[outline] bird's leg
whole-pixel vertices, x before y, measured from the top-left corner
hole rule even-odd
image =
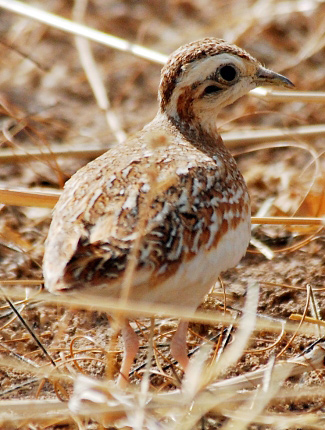
[[[139,338],[130,325],[128,321],[126,321],[121,331],[123,339],[124,345],[124,356],[122,362],[121,368],[120,369],[120,373],[117,380],[117,384],[120,388],[124,388],[128,385],[130,369],[132,365],[139,348]]]
[[[178,361],[178,362],[182,367],[185,371],[189,361],[187,354],[187,349],[186,338],[188,326],[188,321],[180,321],[177,329],[172,339],[170,347],[171,353],[174,359]]]

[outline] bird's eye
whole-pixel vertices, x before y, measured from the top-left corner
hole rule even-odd
[[[225,81],[230,83],[235,80],[235,79],[237,76],[237,70],[234,66],[230,65],[224,65],[226,66],[222,66],[219,70],[219,76]]]
[[[204,95],[213,94],[218,92],[222,89],[221,88],[215,85],[211,85],[207,86],[204,90],[204,94],[203,92]]]

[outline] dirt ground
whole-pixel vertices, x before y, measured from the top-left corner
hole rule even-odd
[[[248,185],[252,201],[252,216],[268,203],[264,216],[320,217],[325,215],[324,131],[309,137],[291,134],[287,127],[306,126],[325,123],[324,103],[325,79],[325,4],[321,1],[246,1],[200,0],[138,1],[90,0],[84,22],[90,26],[167,55],[182,44],[205,36],[221,37],[246,49],[268,67],[287,76],[299,91],[324,92],[322,101],[296,99],[268,100],[249,95],[223,110],[218,119],[220,133],[265,130],[277,127],[286,129],[281,146],[262,140],[263,148],[239,143],[232,149]],[[1,129],[0,154],[46,150],[53,147],[90,149],[93,145],[105,149],[117,144],[115,135],[108,125],[103,110],[98,106],[80,61],[73,36],[0,8],[0,119]],[[289,317],[297,313],[325,321],[325,232],[318,226],[259,225],[254,227],[253,238],[268,249],[262,253],[252,244],[239,265],[222,276],[227,296],[228,315],[241,316],[249,288],[258,283],[260,287],[257,316],[266,323],[265,329],[254,329],[244,353],[236,364],[229,367],[220,378],[231,378],[260,368],[281,352],[280,360],[297,357],[313,342],[324,335],[324,327],[304,322],[291,342],[293,331],[287,330],[279,339],[279,331],[272,328],[271,320],[299,325]],[[51,356],[58,363],[86,352],[90,358],[65,365],[66,374],[83,373],[104,380],[108,373],[106,351],[112,337],[110,317],[101,310],[49,304],[35,297],[23,303],[15,301],[17,309]],[[28,420],[1,420],[2,402],[9,400],[38,399],[67,399],[73,390],[71,380],[58,387],[50,377],[44,379],[23,366],[50,368],[49,360],[3,299],[0,305],[0,353],[3,360],[10,359],[12,364],[0,365],[0,428],[45,429],[74,429],[78,426],[73,419],[42,421],[39,417]],[[130,136],[154,117],[157,107],[157,89],[160,73],[160,65],[96,43],[91,43],[94,58],[105,85],[118,128]],[[45,240],[51,219],[51,208],[6,205],[0,203],[0,278],[3,288],[23,287],[26,280],[34,281],[28,288],[28,295],[34,295],[42,286],[42,259]],[[325,429],[325,370],[317,369],[286,380],[283,386],[291,392],[291,397],[273,397],[254,419],[241,427],[227,427],[234,418],[227,408],[204,413],[195,425],[177,428]],[[90,160],[89,156],[52,156],[46,157],[0,158],[0,188],[11,188],[59,190],[72,174]],[[168,366],[170,332],[176,328],[176,319],[163,316],[156,320],[154,339],[161,354],[159,367],[152,362],[151,389],[156,393],[180,387],[181,368]],[[143,375],[142,366],[146,361],[150,320],[140,318],[136,327],[140,331],[141,347],[130,382],[137,388]],[[188,336],[189,350],[214,336],[216,344],[224,324],[211,325],[192,322]],[[81,7],[81,2],[52,0],[45,2],[24,2],[70,19],[74,8]],[[224,307],[223,291],[219,283],[200,307],[201,311],[222,312]],[[79,428],[96,429],[102,428],[99,418],[89,417]],[[300,399],[297,393],[313,388],[315,392]],[[161,420],[161,428],[176,428]],[[112,419],[107,428],[120,426]],[[274,258],[267,258],[266,253],[272,249]],[[231,340],[237,340],[235,328]]]

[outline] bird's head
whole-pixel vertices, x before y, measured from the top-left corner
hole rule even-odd
[[[221,109],[239,98],[258,86],[268,85],[286,87],[290,88],[294,86],[289,79],[263,67],[255,58],[239,47],[227,43],[223,40],[214,38],[206,38],[185,45],[176,50],[169,58],[162,70],[159,91],[160,110],[181,128],[190,128],[195,129],[199,126],[208,133],[214,132],[216,121],[216,116]]]

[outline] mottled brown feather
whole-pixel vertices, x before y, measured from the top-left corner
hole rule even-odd
[[[212,158],[192,145],[173,145],[174,140],[183,138],[174,126],[167,132],[173,136],[173,141],[170,145],[156,148],[147,156],[150,149],[150,136],[154,129],[154,125],[146,132],[141,134],[140,142],[149,141],[149,145],[142,150],[139,146],[139,137],[127,142],[123,149],[123,154],[118,147],[106,153],[80,170],[66,185],[63,199],[61,198],[55,210],[46,247],[46,258],[55,264],[56,283],[53,289],[67,289],[101,285],[120,278],[124,272],[129,254],[135,240],[139,221],[139,213],[141,205],[145,205],[145,214],[148,220],[142,240],[137,270],[145,269],[151,272],[151,287],[170,276],[184,261],[188,261],[195,256],[200,248],[209,241],[210,234],[208,229],[213,211],[221,221],[224,213],[232,213],[231,205],[220,200],[227,200],[236,194],[239,188],[243,188],[244,192],[236,205],[240,208],[239,215],[220,222],[220,232],[224,233],[249,213],[249,201],[246,189],[241,175],[235,167],[235,162],[219,141],[219,167]],[[157,185],[168,178],[170,186],[148,203],[147,199],[148,189]],[[153,167],[157,175],[157,184],[150,184],[150,176],[145,173]],[[216,246],[220,235],[216,235],[211,246]],[[164,127],[159,123],[155,126],[160,130]],[[166,269],[160,273],[157,271],[165,265]],[[196,161],[189,162],[188,158]],[[213,197],[215,202],[211,204]]]

